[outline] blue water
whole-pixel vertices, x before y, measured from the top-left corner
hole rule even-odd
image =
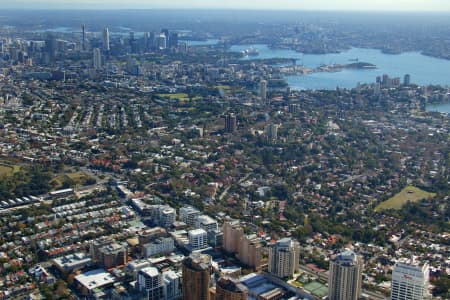
[[[181,42],[186,42],[188,46],[210,46],[215,45],[220,41],[217,39],[207,39],[209,40],[201,41],[195,41],[189,40],[183,41]]]
[[[421,85],[432,84],[439,84],[443,86],[450,85],[450,60],[446,60],[425,56],[417,52],[409,52],[397,55],[385,54],[378,50],[372,49],[353,48],[347,51],[340,53],[319,55],[299,53],[291,50],[275,49],[271,49],[264,45],[240,45],[231,47],[232,51],[242,51],[252,47],[259,50],[260,55],[256,57],[248,57],[243,59],[266,58],[292,58],[297,60],[297,64],[303,64],[304,66],[313,68],[325,64],[329,64],[338,63],[342,64],[351,63],[351,59],[358,58],[360,62],[368,62],[376,65],[378,69],[360,70],[345,70],[341,72],[327,73],[317,73],[300,76],[288,76],[286,78],[290,86],[295,89],[335,89],[336,87],[347,88],[352,88],[356,86],[358,82],[363,83],[370,83],[375,82],[376,77],[387,73],[390,77],[402,77],[406,74],[411,74],[411,82]]]
[[[450,114],[450,103],[443,103],[441,104],[429,104],[426,106],[426,110],[428,111],[432,111],[446,113]]]

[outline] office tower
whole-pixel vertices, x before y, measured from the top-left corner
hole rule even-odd
[[[265,80],[261,80],[260,82],[260,86],[259,95],[261,98],[261,100],[266,101],[267,99],[267,81]]]
[[[179,209],[179,220],[185,223],[189,226],[194,226],[196,222],[197,218],[200,214],[200,212],[196,209],[190,206],[186,206]]]
[[[45,51],[50,61],[54,59],[56,57],[57,49],[57,42],[55,36],[51,33],[47,33],[47,37],[45,41]]]
[[[169,39],[169,30],[167,29],[161,29],[161,32],[160,33],[165,35],[167,39],[168,37]]]
[[[375,82],[374,93],[375,96],[379,96],[381,92],[381,84],[377,82],[376,84]]]
[[[163,290],[163,281],[162,274],[156,268],[152,267],[148,267],[139,271],[138,276],[138,286],[139,292],[143,295],[145,300],[159,300],[164,299]]]
[[[150,51],[151,47],[150,42],[150,34],[149,32],[145,32],[143,38],[143,48],[144,52],[146,52]]]
[[[82,24],[82,50],[85,51],[86,49],[86,31],[85,31],[86,29],[85,24]]]
[[[204,229],[196,229],[188,232],[189,242],[189,243],[193,250],[197,250],[206,248],[208,240],[207,233]]]
[[[265,127],[265,133],[267,137],[268,140],[272,141],[277,140],[278,136],[278,131],[279,125],[275,124],[270,124]]]
[[[102,65],[102,56],[101,52],[99,48],[94,48],[93,53],[93,66],[95,70],[101,69]]]
[[[329,300],[357,300],[361,296],[362,274],[362,268],[363,266],[361,257],[357,256],[352,250],[345,250],[335,257],[330,263],[329,278],[328,282],[329,286],[328,293]]]
[[[170,32],[169,39],[169,48],[178,48],[178,33],[174,32],[173,32],[171,34]]]
[[[404,79],[403,83],[405,86],[409,86],[410,84],[410,78],[411,80],[410,74],[406,74],[404,75]]]
[[[232,113],[230,114],[225,115],[225,124],[224,128],[226,133],[232,133],[236,131],[237,127],[237,116]]]
[[[167,38],[164,34],[160,34],[157,38],[157,47],[159,50],[163,50],[167,48]]]
[[[183,300],[209,300],[209,290],[211,278],[211,256],[198,253],[193,253],[183,261],[182,266],[182,274],[183,278],[182,283],[182,288]]]
[[[150,38],[149,42],[150,50],[155,50],[153,49],[157,48],[156,41],[156,36],[155,32],[150,32]]]
[[[395,264],[392,275],[391,296],[390,300],[414,300],[431,299],[428,291],[429,285],[429,268],[428,264],[421,265],[415,261],[407,260],[401,260]]]
[[[277,241],[269,250],[269,272],[276,276],[280,278],[292,277],[295,272],[299,270],[299,264],[300,246],[298,242],[290,238],[285,238]]]
[[[110,51],[110,41],[109,30],[107,27],[103,29],[103,49],[106,53],[106,51]]]
[[[235,254],[239,252],[240,240],[243,236],[244,235],[244,231],[237,220],[231,220],[233,221],[224,222],[223,227],[223,249],[227,252],[231,254]]]
[[[221,277],[216,284],[216,289],[215,300],[248,300],[248,290],[246,286],[234,279],[226,277]]]

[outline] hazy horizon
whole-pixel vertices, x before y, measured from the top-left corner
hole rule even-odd
[[[276,2],[270,0],[248,1],[229,0],[226,2],[221,2],[202,0],[194,0],[190,1],[174,0],[170,1],[158,0],[147,1],[143,0],[132,0],[127,2],[115,0],[108,1],[98,0],[79,0],[75,1],[65,0],[20,0],[12,2],[4,0],[0,0],[1,9],[27,10],[78,9],[185,9],[217,9],[260,10],[331,10],[354,11],[373,11],[414,12],[450,12],[450,1],[438,0],[431,0],[427,1],[417,0],[399,0],[395,1],[383,0],[375,1],[341,0],[334,1],[330,0],[300,1],[292,0],[280,0]]]

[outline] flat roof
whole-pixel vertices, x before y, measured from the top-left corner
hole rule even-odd
[[[103,269],[96,269],[76,276],[75,279],[77,281],[82,285],[89,290],[94,290],[92,289],[100,288],[107,285],[112,284],[116,281],[115,277]]]

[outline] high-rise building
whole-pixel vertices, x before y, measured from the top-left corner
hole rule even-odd
[[[57,41],[55,36],[51,33],[47,33],[47,37],[45,41],[45,49],[46,55],[48,55],[49,62],[53,60],[56,56],[57,52]]]
[[[429,267],[427,263],[422,265],[412,260],[402,260],[395,264],[392,275],[391,296],[390,300],[417,300],[430,299],[428,288],[429,288]]]
[[[299,264],[300,246],[298,242],[290,238],[285,238],[277,241],[269,250],[269,272],[276,276],[280,278],[292,277],[299,268]]]
[[[208,255],[197,253],[193,253],[183,261],[182,268],[182,274],[183,278],[182,283],[182,288],[183,300],[209,300],[209,290],[211,279],[211,257]]]
[[[182,277],[181,273],[172,271],[168,270],[170,271],[167,271],[163,272],[163,282],[164,284],[163,289],[165,300],[176,300],[181,299],[182,293],[182,283],[181,281]]]
[[[216,282],[216,287],[215,300],[248,300],[248,290],[246,286],[239,282],[234,279],[226,277],[222,277]]]
[[[86,29],[85,24],[82,24],[82,50],[85,51],[86,51]]]
[[[156,36],[155,32],[150,32],[150,39],[149,37],[150,41],[149,42],[150,50],[155,50],[153,49],[157,48],[156,41]]]
[[[260,83],[259,95],[261,98],[261,100],[266,101],[267,99],[267,81],[265,80],[261,80]]]
[[[196,209],[190,206],[186,206],[179,209],[179,220],[185,223],[189,226],[194,226],[196,222],[197,218],[200,214],[200,212]]]
[[[237,253],[237,257],[242,264],[255,270],[259,271],[262,267],[262,256],[263,248],[260,240],[257,236],[253,234],[254,235],[244,236],[239,240],[239,252]]]
[[[277,140],[278,136],[278,131],[279,125],[275,124],[270,124],[265,127],[265,133],[268,140],[272,141]]]
[[[164,299],[163,290],[163,280],[162,275],[157,268],[153,267],[148,267],[139,271],[138,276],[138,288],[140,292],[144,297],[143,299],[150,300],[160,300]]]
[[[362,275],[362,271],[363,265],[361,257],[357,256],[352,250],[345,250],[335,257],[330,263],[329,278],[328,283],[329,287],[328,292],[328,296],[330,300],[355,300],[359,299],[361,295]]]
[[[126,264],[128,255],[128,252],[126,247],[116,243],[111,243],[113,244],[106,245],[99,249],[99,262],[104,268],[108,269],[119,266],[122,266]]]
[[[228,133],[232,133],[236,131],[237,127],[237,118],[235,114],[231,113],[226,115],[225,116],[225,132]]]
[[[162,34],[160,34],[157,38],[157,47],[159,50],[163,50],[167,48],[167,39],[166,35]]]
[[[94,48],[93,53],[93,66],[95,70],[101,69],[102,65],[102,56],[101,52],[99,48]]]
[[[103,29],[103,50],[106,51],[110,51],[110,41],[109,30],[107,27]]]
[[[198,228],[204,229],[207,233],[208,232],[214,231],[218,229],[218,226],[217,221],[210,217],[206,215],[202,215],[198,216],[195,223],[195,227]]]
[[[188,232],[189,242],[189,243],[193,250],[203,249],[207,247],[208,245],[208,237],[207,232],[203,229],[196,229]]]
[[[223,241],[222,246],[225,251],[231,254],[235,254],[241,263],[256,270],[261,270],[262,252],[263,248],[259,239],[256,235],[252,235],[248,236],[244,235],[244,231],[237,220],[232,220],[224,222],[223,229]]]
[[[411,77],[410,74],[406,74],[404,75],[404,79],[403,83],[405,86],[409,86],[410,84]]]
[[[290,103],[288,109],[289,113],[294,114],[298,112],[298,108],[299,108],[298,104],[292,103]]]
[[[178,33],[174,32],[173,32],[171,34],[170,32],[169,39],[169,48],[178,48]]]
[[[231,254],[235,254],[239,253],[240,241],[244,234],[244,230],[243,229],[240,225],[238,220],[234,220],[230,221],[224,222],[223,227],[223,249],[227,252]]]

